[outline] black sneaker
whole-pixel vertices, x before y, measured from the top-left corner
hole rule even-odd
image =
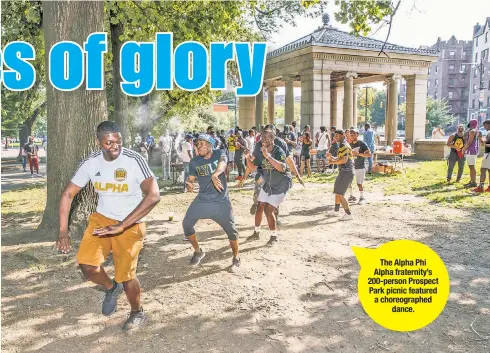
[[[348,200],[349,201],[355,202],[357,200],[355,196],[350,196]]]
[[[199,265],[201,261],[205,256],[206,254],[202,250],[198,252],[196,250],[190,261],[190,266],[195,266]]]
[[[117,302],[118,296],[122,293],[123,289],[123,287],[122,283],[117,283],[113,281],[114,285],[113,289],[107,290],[106,289],[105,294],[102,305],[102,314],[105,316],[109,316],[113,314],[116,310],[117,306]]]
[[[278,242],[277,236],[271,236],[269,240],[266,245],[271,246],[272,246]]]
[[[253,215],[255,215],[257,209],[257,205],[255,204],[253,204],[250,210],[250,214]]]
[[[252,235],[245,240],[247,241],[253,241],[260,240],[260,233],[255,231],[254,231],[253,235]]]
[[[233,258],[232,263],[231,269],[229,270],[234,273],[238,272],[239,268],[241,264],[241,262],[240,258]]]
[[[465,183],[464,187],[467,188],[477,187],[477,184],[473,182],[470,182],[466,184]]]
[[[143,309],[138,310],[140,311],[132,311],[128,314],[128,318],[121,329],[125,330],[125,331],[141,327],[148,320],[148,316],[144,313]]]

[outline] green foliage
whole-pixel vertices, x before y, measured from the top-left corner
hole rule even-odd
[[[385,20],[389,15],[393,14],[394,8],[391,0],[364,0],[360,1],[346,0],[335,0],[335,5],[339,6],[340,10],[335,15],[336,20],[343,24],[349,23],[353,34],[367,36],[372,30],[371,24],[377,24]]]
[[[45,100],[45,91],[44,87],[45,77],[45,69],[44,44],[42,28],[42,9],[40,1],[33,1],[21,0],[15,1],[3,2],[1,15],[2,29],[2,43],[6,44],[13,41],[26,41],[33,45],[36,51],[36,59],[31,62],[36,72],[36,81],[34,85],[30,90],[18,92],[5,89],[2,84],[1,90],[2,102],[2,107],[1,114],[2,118],[1,127],[2,135],[14,137],[18,136],[19,126],[28,121],[36,110],[41,107],[41,115],[46,109],[42,105]]]

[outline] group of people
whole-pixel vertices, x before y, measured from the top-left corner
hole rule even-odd
[[[473,188],[472,191],[477,193],[490,192],[490,132],[485,137],[478,131],[478,122],[475,118],[469,121],[466,131],[463,124],[459,125],[456,132],[450,135],[446,143],[450,148],[450,152],[448,159],[447,182],[451,182],[454,168],[457,163],[458,167],[456,182],[460,182],[463,174],[465,162],[468,166],[470,171],[470,181],[464,185],[467,188]],[[480,143],[484,144],[484,153],[480,170],[480,179],[477,185],[477,174],[476,165],[477,157],[479,153]],[[490,130],[490,120],[483,121],[483,126],[487,132]],[[485,189],[486,174],[489,173],[489,186]]]
[[[136,273],[138,258],[146,231],[143,218],[160,202],[159,187],[146,159],[131,149],[124,148],[119,127],[113,121],[105,121],[97,126],[97,139],[100,150],[94,152],[82,161],[61,196],[59,211],[60,226],[57,247],[62,253],[70,251],[69,216],[72,202],[77,193],[91,181],[98,196],[97,211],[90,216],[77,255],[77,262],[86,279],[105,287],[105,295],[102,304],[102,315],[110,316],[116,311],[118,297],[124,291],[131,306],[131,310],[122,330],[131,330],[144,324],[149,319],[141,306],[141,288]],[[253,174],[256,185],[254,231],[247,241],[259,240],[262,220],[264,213],[271,234],[267,244],[273,246],[278,243],[277,217],[278,209],[292,186],[292,176],[297,177],[302,182],[287,142],[278,136],[274,125],[267,125],[255,136],[253,146],[246,141],[238,130],[227,144],[234,140],[235,151],[226,150],[221,139],[212,132],[198,135],[196,139],[191,135],[186,136],[186,142],[190,145],[185,150],[189,159],[185,184],[188,191],[193,191],[195,183],[199,183],[199,192],[188,208],[182,223],[184,233],[194,249],[190,262],[190,266],[197,266],[206,255],[198,242],[195,226],[200,219],[212,219],[226,232],[232,251],[231,271],[235,272],[240,266],[238,235],[228,189],[227,169],[231,168],[229,159],[236,161],[237,149],[241,149],[246,165],[243,177],[236,186],[241,187],[248,176]],[[369,147],[357,139],[359,131],[335,129],[332,141],[337,145],[336,156],[329,152],[325,154],[328,164],[338,166],[339,172],[334,186],[335,207],[331,214],[338,217],[341,204],[345,212],[343,220],[353,219],[348,204],[344,196],[355,176],[361,185],[362,174],[355,172],[357,166],[370,156]],[[114,278],[110,278],[101,265],[112,250],[114,261]]]

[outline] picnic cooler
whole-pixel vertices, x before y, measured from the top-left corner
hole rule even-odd
[[[393,153],[397,154],[401,154],[403,151],[403,142],[399,140],[393,140]]]

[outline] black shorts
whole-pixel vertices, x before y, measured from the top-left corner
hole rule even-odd
[[[229,240],[237,240],[238,234],[235,224],[231,204],[231,202],[203,202],[195,199],[189,207],[183,220],[184,235],[188,237],[196,233],[194,227],[197,222],[202,219],[211,219],[220,225],[226,233]]]
[[[354,171],[341,171],[338,175],[335,181],[334,186],[334,194],[343,196],[351,184],[354,178]]]

